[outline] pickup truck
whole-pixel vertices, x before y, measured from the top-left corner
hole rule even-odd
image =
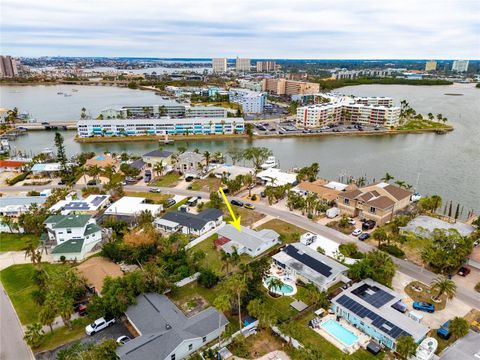
[[[98,319],[97,319],[92,323],[86,326],[85,331],[87,335],[91,336],[100,331],[114,324],[115,322],[115,318],[111,317],[102,317]]]

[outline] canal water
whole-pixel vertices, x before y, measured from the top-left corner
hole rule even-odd
[[[320,163],[320,176],[335,180],[341,180],[351,176],[366,176],[368,180],[379,179],[387,171],[397,179],[405,181],[424,194],[439,194],[446,200],[461,204],[464,208],[464,215],[470,210],[480,211],[480,90],[470,84],[457,84],[450,86],[367,85],[341,88],[339,92],[361,96],[375,95],[394,97],[398,103],[404,98],[420,113],[442,113],[456,129],[447,135],[428,134],[364,137],[326,137],[221,141],[177,142],[171,148],[186,146],[190,149],[227,152],[232,148],[243,149],[252,146],[262,146],[270,148],[279,161],[281,168],[288,169],[316,162]],[[150,92],[117,88],[77,87],[79,91],[66,98],[56,94],[72,88],[72,86],[22,87],[0,87],[1,107],[16,107],[30,112],[41,121],[50,121],[77,118],[82,106],[95,113],[108,106],[127,104],[155,104],[159,97]],[[158,147],[155,142],[141,142],[98,144],[79,144],[74,141],[75,131],[64,131],[67,152],[72,155],[82,151],[143,153]],[[53,132],[40,131],[23,136],[11,143],[17,150],[37,152],[47,147],[53,147]],[[445,93],[457,93],[463,96],[449,96]]]

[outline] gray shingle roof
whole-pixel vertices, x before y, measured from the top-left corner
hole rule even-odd
[[[167,212],[161,219],[172,221],[192,229],[199,230],[203,228],[208,222],[213,221],[219,218],[223,214],[220,210],[216,209],[206,209],[199,214],[195,214],[179,211],[175,211]]]
[[[227,325],[228,321],[225,316],[213,308],[209,308],[189,318],[188,318],[164,295],[149,293],[138,296],[136,305],[130,306],[126,312],[129,319],[142,334],[117,349],[116,353],[122,360],[165,359],[168,355],[174,351],[179,344],[186,340],[204,337],[218,329],[219,313],[221,326]]]
[[[234,242],[251,249],[255,249],[262,245],[265,242],[279,237],[279,234],[274,231],[275,230],[265,229],[258,231],[258,232],[249,228],[242,226],[240,232],[234,227],[231,225],[227,225],[219,230],[218,234]]]
[[[151,151],[143,155],[143,157],[157,157],[166,158],[172,155],[174,153],[167,151],[165,151],[158,149]]]

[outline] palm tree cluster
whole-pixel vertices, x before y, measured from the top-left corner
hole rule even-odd
[[[312,217],[324,212],[329,208],[329,205],[325,203],[326,202],[320,199],[316,193],[309,193],[305,196],[296,192],[292,191],[288,191],[287,206],[290,211],[295,210],[300,210],[303,215],[307,214],[307,216]]]

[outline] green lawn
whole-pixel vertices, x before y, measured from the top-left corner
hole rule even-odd
[[[19,251],[24,250],[29,242],[33,242],[34,246],[38,246],[39,242],[39,236],[35,235],[27,234],[16,234],[0,233],[0,252],[15,251]]]
[[[240,216],[241,218],[241,225],[246,226],[251,226],[252,224],[265,217],[265,215],[255,211],[256,210],[250,210],[242,207],[242,208],[232,205],[232,209],[236,216]],[[228,210],[226,207],[223,207],[225,221],[227,222],[232,220],[232,219]]]
[[[149,185],[161,187],[175,187],[178,183],[181,175],[176,172],[170,172],[170,173],[154,179],[153,181],[149,183]]]
[[[141,192],[126,192],[125,195],[127,196],[138,197],[142,197],[153,201],[158,204],[162,204],[163,203],[168,199],[173,197],[173,195],[169,194],[161,193]]]
[[[172,211],[176,210],[181,206],[185,204],[188,200],[189,198],[187,197],[182,200],[178,202],[172,206],[164,210],[168,211]]]
[[[17,265],[13,265],[1,271],[0,276],[1,281],[15,309],[22,324],[29,324],[35,322],[37,319],[37,314],[39,310],[39,306],[35,304],[32,297],[32,293],[36,288],[33,282],[32,278],[34,271],[34,266],[31,264],[21,264]],[[64,265],[44,263],[41,265],[48,273],[51,269]]]
[[[259,226],[256,230],[267,229],[271,229],[275,231],[281,235],[281,240],[285,243],[297,242],[299,238],[298,236],[306,232],[306,230],[294,225],[278,219],[273,219]]]
[[[411,120],[407,122],[407,123],[403,125],[398,127],[397,130],[410,130],[431,129],[443,129],[450,128],[450,126],[440,122],[427,120],[423,119],[425,120]]]
[[[92,322],[93,319],[86,317],[82,317],[72,321],[72,329],[68,329],[67,327],[63,327],[56,329],[52,332],[48,330],[43,338],[39,347],[35,349],[34,348],[35,352],[40,352],[53,349],[70,342],[80,339],[85,336],[85,326]]]
[[[208,177],[204,179],[198,179],[192,182],[191,185],[191,189],[195,191],[200,191],[200,190],[208,192],[215,191],[217,191],[221,185],[221,179],[214,177]]]

